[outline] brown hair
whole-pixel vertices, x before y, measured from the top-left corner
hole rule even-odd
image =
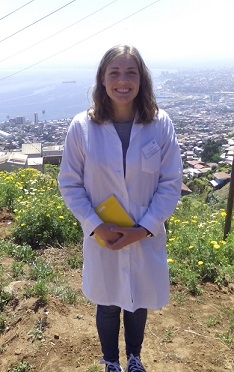
[[[154,93],[152,79],[149,70],[145,64],[144,61],[139,52],[135,47],[126,45],[117,45],[108,50],[100,61],[96,76],[96,83],[93,89],[92,97],[93,101],[92,105],[88,111],[88,113],[93,121],[97,123],[102,123],[111,119],[112,115],[112,105],[109,97],[103,84],[103,77],[108,65],[115,57],[126,54],[133,56],[137,64],[140,76],[140,84],[139,91],[134,101],[135,108],[138,114],[137,123],[150,123],[158,112],[158,107]]]

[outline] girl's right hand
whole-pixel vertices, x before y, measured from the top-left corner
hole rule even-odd
[[[94,233],[100,237],[106,244],[112,244],[118,241],[122,236],[122,234],[118,232],[114,232],[110,231],[110,228],[113,227],[118,227],[118,225],[111,223],[101,223],[94,231]]]

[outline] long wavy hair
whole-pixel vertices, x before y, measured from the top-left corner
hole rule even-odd
[[[96,76],[96,82],[92,94],[92,106],[88,109],[88,113],[93,121],[100,124],[109,120],[113,117],[112,106],[111,100],[107,94],[106,89],[103,84],[103,79],[108,65],[115,57],[123,55],[131,55],[135,60],[137,64],[140,76],[140,84],[139,91],[134,100],[134,106],[137,113],[136,123],[150,123],[158,113],[158,107],[154,93],[152,80],[150,72],[139,52],[135,47],[126,45],[117,45],[108,50],[100,61]]]

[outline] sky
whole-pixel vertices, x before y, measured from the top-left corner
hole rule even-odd
[[[67,68],[79,66],[89,66],[94,69],[103,55],[111,46],[118,44],[132,44],[139,50],[148,66],[155,68],[176,68],[181,65],[186,67],[207,64],[211,66],[215,63],[234,68],[234,24],[233,20],[234,10],[234,0],[97,0],[0,0],[0,78],[9,69],[14,72],[27,69],[48,68]]]

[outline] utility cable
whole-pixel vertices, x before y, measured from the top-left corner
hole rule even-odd
[[[49,39],[55,36],[73,26],[78,23],[79,23],[88,18],[101,11],[105,8],[109,6],[119,0],[115,0],[113,1],[99,9],[93,12],[82,18],[76,22],[66,27],[51,35],[35,43],[28,47],[13,54],[1,60],[0,59],[0,63],[5,61],[27,50]]]
[[[23,28],[8,36],[1,40],[0,41],[1,42],[2,42],[8,39],[24,30],[32,26],[46,18],[62,9],[74,2],[77,0],[73,0],[71,1],[60,8],[59,8],[43,17],[36,21],[31,24],[30,24]]]
[[[144,7],[137,11],[122,19],[105,28],[86,38],[62,50],[50,56],[43,59],[16,72],[6,76],[0,79],[0,81],[4,80],[10,77],[22,72],[43,62],[60,54],[82,43],[111,28],[137,14],[150,7],[156,3],[160,1],[161,0],[157,0],[152,3]]]
[[[18,8],[6,15],[1,18],[0,17],[0,21],[14,13],[21,9],[30,3],[36,0],[32,0],[27,3]]]

